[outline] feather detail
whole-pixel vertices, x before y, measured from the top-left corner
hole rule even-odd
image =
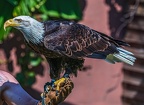
[[[19,30],[23,33],[25,39],[28,43],[32,42],[31,43],[39,45],[37,44],[40,44],[42,42],[44,33],[45,33],[44,30],[44,24],[28,16],[18,16],[17,18],[16,16],[13,20],[17,22],[17,20],[21,20],[21,22],[17,23],[20,25],[14,27]]]
[[[120,48],[118,47],[117,49],[119,52],[120,53],[110,54],[106,57],[106,61],[111,62],[109,63],[122,62],[132,65],[133,65],[136,59],[134,56],[134,54],[122,48]]]
[[[44,44],[46,48],[52,50],[52,51],[62,55],[62,56],[66,56],[72,58],[77,59],[85,57],[100,59],[104,59],[109,62],[111,63],[120,62],[124,62],[128,64],[133,65],[135,58],[132,53],[128,51],[121,48],[119,47],[123,46],[127,46],[129,45],[125,42],[113,39],[114,38],[104,35],[106,34],[101,33],[89,28],[89,27],[79,24],[75,23],[71,23],[71,24],[67,21],[51,21],[51,22],[47,24],[45,22],[45,31]],[[48,26],[49,24],[49,28]]]

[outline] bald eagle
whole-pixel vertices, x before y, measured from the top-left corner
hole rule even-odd
[[[38,53],[43,54],[46,58],[50,66],[50,76],[51,78],[56,80],[60,78],[61,71],[65,69],[65,74],[69,75],[70,74],[77,74],[77,70],[82,68],[83,66],[84,58],[104,59],[105,60],[111,63],[122,62],[132,65],[134,64],[136,58],[134,57],[133,53],[130,52],[122,48],[122,46],[127,46],[129,45],[125,42],[118,40],[112,38],[104,34],[90,28],[84,25],[73,22],[68,21],[56,20],[52,20],[44,22],[40,22],[28,16],[19,16],[12,19],[7,20],[4,25],[4,29],[7,27],[11,26],[21,31],[23,34],[27,44],[35,51]]]

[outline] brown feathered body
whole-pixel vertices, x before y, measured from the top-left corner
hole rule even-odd
[[[28,45],[34,50],[39,53],[44,55],[47,59],[50,65],[50,74],[51,78],[58,79],[62,70],[68,70],[72,71],[70,73],[77,75],[77,71],[78,69],[82,69],[84,61],[84,57],[102,59],[106,59],[107,55],[116,53],[120,53],[119,52],[117,49],[117,47],[123,46],[127,46],[128,44],[124,42],[117,40],[114,39],[96,31],[86,26],[72,22],[66,21],[48,21],[43,23],[45,32],[43,35],[43,40],[41,40],[41,43],[37,44],[36,44],[29,42]]]
[[[49,64],[50,68],[50,74],[51,78],[56,80],[60,78],[60,75],[63,70],[65,70],[65,74],[64,77],[66,77],[70,74],[75,74],[73,75],[77,76],[77,70],[81,70],[83,66],[84,60],[85,57],[90,58],[99,59],[103,59],[111,63],[122,62],[126,63],[130,65],[133,65],[136,59],[132,53],[122,48],[122,46],[128,46],[128,44],[122,41],[114,39],[102,33],[96,31],[84,25],[69,21],[56,20],[52,21],[40,22],[28,16],[17,16],[17,17],[7,20],[4,24],[4,29],[7,27],[12,26],[22,32],[25,39],[28,45],[35,51],[40,54],[43,54],[46,58]]]

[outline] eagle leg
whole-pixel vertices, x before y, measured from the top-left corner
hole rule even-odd
[[[67,68],[66,67],[65,72],[63,76],[65,78],[70,78],[70,76],[68,75],[72,74],[72,69],[71,68]]]
[[[66,68],[66,71],[62,78],[59,79],[54,82],[54,86],[56,86],[56,93],[58,94],[60,90],[61,85],[65,84],[65,83],[67,79],[67,78],[71,78],[69,76],[72,72],[73,71],[69,68]]]

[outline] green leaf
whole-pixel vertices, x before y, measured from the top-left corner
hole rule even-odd
[[[32,86],[32,84],[34,84],[36,80],[35,75],[34,77],[30,77],[28,78],[26,83],[24,83],[28,86]]]
[[[25,80],[26,77],[23,72],[19,72],[21,73],[17,73],[16,78],[20,83],[21,84],[25,85],[24,84]]]
[[[35,75],[35,73],[33,72],[29,72],[28,75],[30,77],[34,77]]]
[[[37,66],[41,63],[42,59],[43,58],[38,57],[36,58],[31,59],[30,64],[30,65],[35,66]]]
[[[9,3],[15,6],[18,4],[18,0],[7,0]]]

